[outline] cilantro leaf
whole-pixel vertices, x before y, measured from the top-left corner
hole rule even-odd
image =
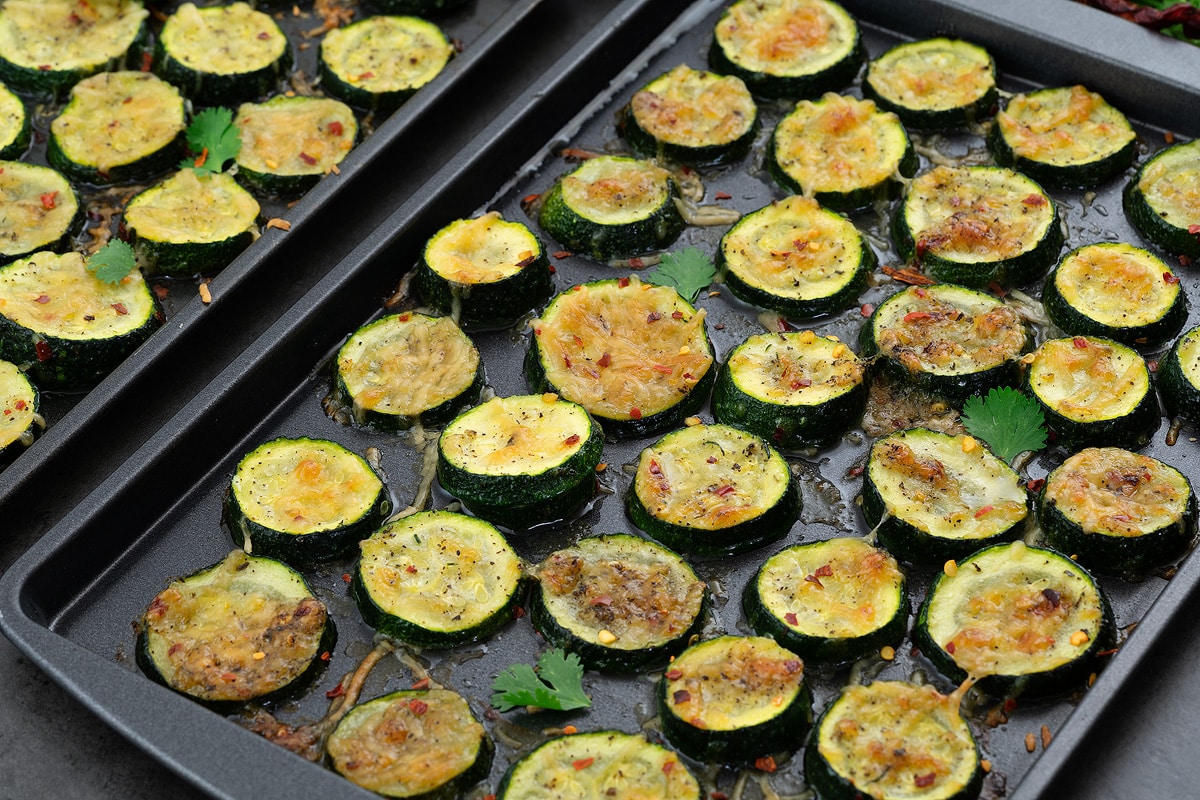
[[[190,150],[195,156],[191,159],[186,159],[179,164],[181,169],[189,168],[198,173],[221,173],[226,162],[236,157],[240,151],[242,144],[239,130],[233,122],[233,112],[225,108],[213,107],[199,112],[188,127],[185,134]]]
[[[962,416],[965,427],[970,434],[985,441],[997,456],[1010,464],[1021,452],[1041,450],[1047,442],[1044,413],[1036,400],[1017,390],[1009,387],[993,388],[986,397],[972,396],[964,405]]]
[[[578,656],[574,654],[565,654],[561,649],[555,648],[543,654],[538,661],[537,670],[527,664],[515,664],[500,673],[493,681],[491,705],[501,711],[508,711],[516,707],[531,706],[553,710],[570,710],[589,707],[592,701],[582,689],[583,668]]]
[[[701,291],[708,287],[716,276],[716,268],[709,256],[700,248],[692,246],[677,252],[668,252],[663,255],[660,265],[645,275],[647,281],[658,285],[674,287],[688,302],[694,302]]]
[[[93,273],[98,280],[112,284],[118,283],[128,275],[135,267],[135,259],[133,249],[129,244],[119,239],[110,239],[105,245],[87,259],[86,268]]]

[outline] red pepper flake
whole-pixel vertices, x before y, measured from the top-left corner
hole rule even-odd
[[[813,383],[811,379],[805,378],[800,378],[792,381],[790,385],[790,389],[796,390],[811,387]]]
[[[1039,193],[1031,193],[1022,200],[1022,204],[1033,207],[1039,207],[1047,204],[1047,198],[1043,195]]]
[[[646,320],[648,324],[656,322],[662,319],[662,313],[657,311],[651,311],[647,316],[647,320]]]
[[[922,320],[931,319],[931,315],[926,312],[915,311],[907,313],[903,318],[903,321],[907,323],[914,322]]]
[[[340,137],[344,135],[344,125],[339,121],[336,120],[329,123],[328,128],[329,133],[335,136]]]
[[[266,30],[260,31],[257,35],[257,39],[262,40],[266,40],[270,38],[270,34]]]
[[[627,288],[630,284],[630,277],[623,276],[619,277],[617,281],[619,288]]]
[[[946,645],[945,649],[947,653],[953,655],[956,649],[954,642],[951,641]]]
[[[612,605],[613,601],[612,595],[604,594],[591,598],[588,603],[593,606],[600,606],[607,607]]]
[[[408,704],[409,710],[416,716],[423,716],[428,710],[428,704],[421,700],[413,698],[415,699],[410,700]]]
[[[423,690],[428,689],[431,685],[431,681],[427,676],[413,683],[411,688],[415,690]]]
[[[1170,285],[1174,285],[1180,282],[1179,278],[1170,272],[1163,272],[1163,278],[1164,282]]]
[[[777,765],[774,759],[770,756],[757,758],[754,763],[755,768],[763,772],[774,773],[777,769]]]
[[[705,461],[710,464],[714,464],[718,463],[717,457],[710,455]]]
[[[668,761],[663,763],[661,770],[665,773],[663,774],[668,774],[672,772],[677,762],[673,761]]]
[[[560,250],[556,251],[552,254],[555,259],[560,260],[570,257],[574,254],[570,251],[566,250]]]
[[[733,485],[725,484],[712,490],[713,493],[721,497],[727,497],[736,492],[736,488]]]
[[[790,625],[794,626],[798,625],[798,619],[797,615],[793,612],[787,612],[784,616],[785,622]]]
[[[684,315],[682,311],[677,310],[671,313],[672,319],[679,320],[683,319]]]
[[[807,582],[813,583],[818,587],[824,589],[823,585],[820,580],[817,576],[813,574],[809,574],[803,579]]]
[[[197,168],[203,167],[207,160],[208,154],[208,148],[204,147],[194,160],[192,165]]]
[[[1073,337],[1073,344],[1076,349],[1086,349],[1088,345],[1087,339],[1081,336]]]
[[[925,289],[919,287],[914,290],[914,294],[918,297],[923,299],[923,298],[927,297],[927,293]]]
[[[1029,491],[1034,492],[1040,491],[1045,485],[1045,478],[1038,478],[1027,481],[1026,486]]]
[[[405,571],[410,574],[416,574],[418,570],[414,565],[410,564],[406,566]]]
[[[17,410],[24,410],[27,405],[25,401],[21,399],[19,399],[14,402],[14,408]]]
[[[682,377],[686,380],[690,381],[695,379],[694,378],[693,374],[689,372],[685,372]]]
[[[726,192],[722,191],[715,192],[714,198],[717,200],[727,200],[732,199],[732,195]]]
[[[235,673],[226,671],[221,675],[222,679],[227,682],[234,682],[238,680],[238,677]]]
[[[833,570],[831,564],[828,563],[821,566],[814,574],[818,577],[829,577],[833,575]]]
[[[1007,698],[1003,705],[1003,709],[1006,714],[1010,714],[1016,710],[1017,706],[1017,702],[1015,698]]]
[[[153,64],[153,53],[150,51],[144,51],[142,55],[140,67],[139,68],[141,72],[150,72]]]
[[[575,346],[581,349],[584,345],[582,338],[578,335],[573,335],[572,340]]]
[[[932,785],[936,778],[936,773],[931,772],[926,774],[914,776],[914,782],[917,787],[922,788],[926,788]]]
[[[860,306],[860,312],[863,317],[868,317],[874,312],[875,308],[873,304],[867,303]]]
[[[649,472],[653,475],[662,475],[662,471],[660,466],[657,461],[652,459],[649,464]]]
[[[642,419],[642,410],[638,407],[631,407],[629,414],[631,419],[638,420]]]
[[[628,264],[631,269],[639,270],[644,269],[645,265],[644,261],[640,258],[635,257],[629,259]]]
[[[42,65],[38,65],[37,69],[40,71],[50,71],[52,68],[52,66],[48,64],[44,64]]]
[[[515,264],[519,268],[523,268],[528,266],[534,263],[537,259],[537,255],[530,255],[530,256],[519,261]]]
[[[522,207],[527,207],[538,201],[540,197],[540,193],[533,193],[526,196],[522,198],[521,203]]]
[[[665,677],[669,680],[677,680],[683,676],[683,672],[679,668],[675,668],[670,670],[665,673]]]
[[[406,312],[399,315],[399,322],[408,322],[411,318],[411,313]]]
[[[579,771],[591,766],[594,762],[594,757],[588,757],[586,758],[580,759],[573,762],[573,766],[575,770]]]
[[[865,469],[864,465],[859,465],[850,468],[847,472],[847,477],[859,477],[864,473]]]
[[[126,315],[129,313],[127,309],[123,304],[118,302],[110,305],[115,311],[119,315]]]
[[[656,372],[661,374],[670,375],[673,373],[673,368],[667,365],[656,364],[651,368]]]
[[[687,690],[678,690],[673,693],[673,702],[676,704],[683,704],[691,701],[691,693]]]
[[[328,651],[323,651],[319,657],[321,661],[325,662],[329,662],[332,658],[332,654]]]
[[[332,690],[325,692],[327,699],[331,699],[343,696],[345,693],[344,687],[340,683]]]
[[[556,268],[553,264],[549,264],[547,268],[551,275],[556,274]]]
[[[577,434],[573,434],[564,440],[564,444],[568,446],[575,445],[580,441],[581,437]]]
[[[44,341],[40,341],[35,342],[35,351],[37,359],[42,362],[49,361],[53,356],[53,352],[49,344]]]
[[[358,75],[358,80],[368,80],[376,76],[373,71],[366,71]]]
[[[514,619],[522,619],[525,615],[525,609],[521,606],[514,606],[513,613]]]
[[[1189,226],[1188,230],[1189,234],[1200,235],[1200,224],[1194,224]]]
[[[37,297],[35,301],[40,304],[45,304],[49,302],[51,298],[47,295],[43,294]]]
[[[57,191],[53,191],[40,194],[40,201],[41,205],[44,210],[54,210],[57,206]]]
[[[310,155],[305,152],[301,151],[298,156],[306,165],[312,166],[317,164],[317,159]]]
[[[611,354],[606,351],[596,362],[599,367],[605,368],[610,366],[612,361]]]
[[[989,288],[993,294],[1000,298],[1006,297],[1008,293],[1007,290],[998,283],[994,281],[989,283]]]
[[[343,581],[348,584],[352,582],[352,576],[348,573],[343,573],[342,578]]]
[[[994,510],[994,506],[990,505],[986,505],[975,512],[974,516],[977,520],[982,517],[993,510]]]
[[[1152,359],[1147,361],[1147,367],[1150,372],[1156,373],[1158,368],[1158,363],[1157,359]]]

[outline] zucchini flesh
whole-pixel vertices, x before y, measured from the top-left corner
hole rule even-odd
[[[1164,149],[1145,163],[1126,187],[1123,200],[1127,216],[1143,236],[1168,252],[1200,259],[1200,139]]]
[[[382,16],[369,17],[328,32],[321,44],[320,61],[321,85],[326,91],[353,106],[386,114],[398,107],[414,93],[439,75],[454,55],[454,47],[444,32],[431,22],[414,17]]]
[[[45,421],[39,414],[39,394],[36,388],[16,365],[0,360],[0,465],[6,464],[32,443],[45,425]]]
[[[962,40],[941,38],[898,44],[870,63],[862,86],[864,95],[874,100],[880,108],[897,114],[906,127],[922,129],[943,129],[966,127],[988,116],[997,100],[994,60],[984,48]]]
[[[330,98],[280,95],[261,103],[244,103],[238,109],[236,121],[242,140],[242,147],[236,158],[238,177],[252,188],[267,193],[291,194],[305,191],[326,174],[333,171],[350,152],[357,137],[358,125],[352,110],[342,102]]]
[[[0,159],[19,159],[28,148],[32,135],[32,125],[30,116],[26,111],[23,101],[0,82]]]
[[[49,168],[15,161],[0,161],[0,261],[7,261],[29,255],[41,249],[63,250],[69,241],[71,229],[80,214],[77,194],[63,175]]]
[[[1189,330],[1175,342],[1168,354],[1160,363],[1158,375],[1159,389],[1168,412],[1172,417],[1179,416],[1194,422],[1200,419],[1200,326]]]

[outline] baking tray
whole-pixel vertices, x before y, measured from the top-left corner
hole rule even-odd
[[[432,232],[452,219],[492,207],[518,219],[520,198],[544,190],[567,166],[552,154],[564,145],[602,149],[615,143],[612,113],[648,78],[684,60],[702,64],[708,27],[721,4],[705,0],[692,6],[649,48],[631,45],[629,33],[663,3],[627,2],[597,28],[598,36],[578,46],[349,255],[78,506],[0,580],[0,626],[37,664],[127,737],[217,797],[247,797],[259,790],[302,797],[362,795],[333,774],[309,766],[201,707],[145,680],[133,667],[131,623],[168,579],[219,559],[233,544],[219,525],[221,493],[239,456],[255,444],[276,435],[321,435],[355,448],[380,447],[390,484],[401,505],[411,500],[418,474],[414,450],[401,439],[344,428],[323,415],[319,402],[328,389],[327,359],[345,335],[374,316]],[[1006,89],[1081,81],[1100,91],[1137,121],[1149,147],[1160,147],[1165,129],[1187,138],[1200,132],[1187,110],[1198,101],[1197,90],[1171,76],[1200,74],[1197,55],[1172,48],[1125,58],[1095,55],[1090,47],[1141,38],[1138,30],[1070,3],[1011,2],[998,17],[978,0],[913,0],[886,4],[846,3],[867,24],[867,46],[874,56],[900,32],[907,36],[947,33],[977,40],[995,53]],[[1166,640],[1198,590],[1200,562],[1189,558],[1171,580],[1156,576],[1137,583],[1104,579],[1122,626],[1140,622],[1083,700],[1020,703],[1006,724],[976,729],[993,768],[984,796],[1063,797],[1074,768],[1100,758],[1080,745],[1097,737],[1097,721],[1123,712],[1156,644]],[[787,542],[866,530],[852,502],[858,485],[845,477],[869,444],[853,434],[840,445],[813,458],[794,458],[806,507]],[[437,679],[466,693],[482,717],[492,676],[507,663],[532,661],[542,645],[526,621],[517,621],[484,645],[421,655]],[[311,695],[275,710],[290,723],[319,718],[329,689],[371,648],[371,631],[358,622],[341,577],[350,563],[338,562],[306,572],[338,621],[339,641],[333,663]],[[631,463],[646,440],[607,446],[605,483],[612,491],[585,515],[552,531],[513,542],[531,560],[585,532],[631,531],[620,504],[629,477],[618,466]],[[564,718],[583,729],[614,725],[629,730],[652,723],[651,681],[643,677],[616,679],[589,673],[584,686],[602,701],[590,712]],[[714,587],[719,602],[708,631],[746,632],[736,601],[761,552],[719,562],[696,560],[697,569]],[[1119,213],[1114,186],[1091,199],[1059,192],[1073,244],[1103,236],[1133,237]],[[516,367],[525,344],[518,332],[479,337],[491,384],[500,395],[525,391]],[[542,726],[564,723],[561,716],[509,715],[485,723],[502,742],[490,785],[524,740],[538,739]],[[742,211],[760,207],[773,192],[753,165],[712,175],[708,193],[727,192]],[[722,329],[712,331],[719,356],[759,326],[754,316],[721,297],[701,300]],[[1149,451],[1192,473],[1198,451],[1186,434],[1174,449],[1163,446],[1161,429]],[[373,673],[364,698],[407,684],[412,675],[397,661]],[[560,288],[612,270],[569,257],[557,262]],[[813,326],[849,338],[863,320],[855,308]],[[846,673],[817,668],[817,702],[823,706]],[[907,677],[924,663],[905,651],[880,677]],[[1045,726],[1055,738],[1045,753],[1025,753],[1025,736]],[[795,758],[771,779],[785,795],[799,789]],[[711,249],[721,231],[691,228],[682,242]],[[703,770],[705,783],[727,791],[735,778],[729,770]],[[1197,279],[1184,273],[1193,308],[1189,326],[1197,324]],[[874,303],[896,287],[876,286],[862,300]],[[1030,475],[1044,474],[1054,459],[1042,455]],[[564,107],[579,113],[562,128]],[[884,262],[894,261],[879,240]]]

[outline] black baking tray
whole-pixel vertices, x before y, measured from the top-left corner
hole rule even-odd
[[[168,579],[219,559],[233,544],[219,523],[221,493],[238,457],[256,443],[276,435],[322,435],[359,450],[378,446],[398,502],[409,502],[418,477],[412,449],[400,439],[344,428],[324,416],[319,403],[328,388],[326,360],[347,333],[376,315],[433,230],[456,218],[494,207],[517,219],[522,196],[543,191],[567,167],[552,154],[564,145],[601,149],[614,144],[612,112],[647,78],[683,60],[701,63],[717,0],[696,2],[648,48],[632,41],[633,32],[665,8],[662,2],[629,1],[597,27],[597,36],[576,47],[347,256],[66,516],[0,580],[0,627],[39,666],[123,734],[213,796],[239,798],[262,792],[299,797],[363,796],[331,773],[305,764],[214,714],[145,680],[133,667],[131,623]],[[1200,94],[1182,78],[1200,74],[1200,54],[1074,4],[1020,0],[996,9],[982,0],[908,0],[883,3],[846,2],[867,25],[868,46],[874,56],[899,33],[911,37],[945,33],[976,40],[995,53],[1006,88],[1085,81],[1136,120],[1148,146],[1159,147],[1167,129],[1184,138],[1200,134],[1195,112]],[[1125,704],[1155,665],[1150,658],[1185,618],[1200,583],[1200,561],[1191,557],[1170,580],[1155,576],[1140,583],[1106,581],[1121,625],[1140,622],[1084,698],[1019,705],[1007,724],[981,731],[985,752],[995,765],[986,792],[1024,798],[1069,796],[1073,773],[1107,757],[1083,746],[1104,735],[1100,722],[1135,710]],[[852,435],[836,449],[795,460],[807,508],[789,541],[863,530],[845,475],[868,444]],[[423,654],[437,678],[468,694],[477,713],[484,712],[491,676],[509,662],[532,661],[542,645],[526,623],[516,622],[487,643],[451,655]],[[277,710],[288,722],[316,718],[324,707],[323,693],[371,647],[371,633],[357,620],[341,579],[346,562],[310,571],[309,577],[338,620],[340,638],[333,664],[311,695]],[[583,516],[542,535],[513,542],[532,559],[580,533],[630,530],[619,503],[628,478],[620,470],[646,442],[608,445],[605,484],[616,491]],[[588,674],[586,686],[603,703],[569,720],[583,729],[608,725],[632,729],[653,717],[646,678],[614,679]],[[1092,236],[1134,236],[1121,219],[1111,186],[1097,198],[1061,196],[1073,244]],[[696,564],[719,596],[713,627],[745,632],[736,604],[750,558]],[[500,395],[525,391],[515,364],[524,345],[519,333],[505,332],[481,340],[490,383]],[[730,169],[713,176],[709,189],[727,191],[742,210],[756,208],[771,191],[754,169]],[[721,308],[723,297],[700,301],[725,328],[712,336],[720,355],[758,327],[753,315]],[[1192,474],[1198,453],[1186,430],[1177,447],[1165,449],[1160,431],[1150,451]],[[544,722],[519,716],[509,724],[488,720],[489,728],[509,739],[537,738]],[[558,262],[560,287],[610,270],[569,257]],[[410,673],[392,663],[373,674],[365,698],[406,683]],[[1142,786],[1127,797],[1189,784],[1195,758],[1152,787]],[[855,309],[819,323],[821,330],[849,333],[862,322]],[[1055,743],[1037,756],[1024,752],[1025,733],[1052,729]],[[903,678],[923,664],[905,653],[881,675]],[[683,242],[711,248],[720,231],[690,229]],[[828,702],[830,686],[847,676],[819,671],[818,704]],[[798,788],[792,763],[775,777],[785,795]],[[1199,292],[1194,276],[1183,272],[1196,325]],[[517,746],[504,743],[490,785]],[[706,779],[727,790],[731,774],[709,771]],[[863,300],[874,301],[891,290],[875,286]],[[1040,457],[1031,470],[1045,472],[1051,457]],[[1137,747],[1155,749],[1150,734]]]

